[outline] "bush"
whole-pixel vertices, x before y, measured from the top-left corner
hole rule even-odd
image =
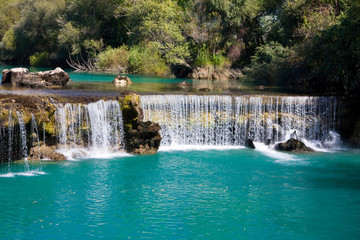
[[[294,51],[287,47],[285,47],[278,43],[271,42],[271,43],[257,47],[255,55],[251,59],[251,64],[243,70],[246,75],[246,79],[262,84],[273,84],[286,81],[287,75],[287,71],[290,75],[291,69],[291,62],[293,62],[291,59],[294,54]]]
[[[210,55],[207,49],[203,48],[197,50],[197,54],[195,58],[194,63],[196,67],[203,67],[211,65]]]
[[[30,65],[33,66],[44,67],[49,66],[49,54],[47,52],[43,52],[39,53],[37,51],[34,55],[30,56]]]
[[[225,66],[227,63],[228,62],[229,62],[227,58],[221,54],[213,54],[211,58],[211,62],[213,66],[221,68]]]
[[[129,55],[129,51],[127,46],[123,45],[123,46],[116,48],[108,47],[105,51],[101,52],[97,55],[96,66],[99,70],[104,71],[111,71],[126,72],[128,68]]]
[[[134,73],[152,75],[165,75],[170,73],[169,66],[166,65],[165,61],[161,56],[161,54],[157,44],[153,42],[144,45],[143,44],[135,46],[130,48],[129,57],[129,71]]]

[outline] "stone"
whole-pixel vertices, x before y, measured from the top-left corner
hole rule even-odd
[[[202,92],[209,92],[212,91],[208,88],[200,88],[199,91]]]
[[[119,75],[117,76],[116,76],[114,80],[111,82],[117,87],[126,87],[128,85],[132,84],[132,82],[130,78],[127,76]]]
[[[121,104],[124,126],[129,128],[133,128],[133,126],[137,126],[141,122],[143,121],[143,111],[140,106],[140,96],[137,92],[133,91],[124,91],[119,97],[118,95],[118,100],[119,100]]]
[[[65,161],[66,159],[66,158],[63,154],[56,152],[56,147],[54,146],[47,146],[41,145],[43,146],[36,146],[30,149],[29,160],[34,160],[47,159],[55,161]]]
[[[53,70],[41,72],[34,73],[41,77],[42,81],[45,81],[47,87],[48,86],[54,85],[63,86],[67,84],[67,83],[70,79],[69,75],[62,69],[59,67],[58,67]]]
[[[23,76],[29,73],[29,70],[26,68],[12,68],[11,70],[7,69],[3,70],[2,75],[2,84],[11,84],[15,85],[14,83],[17,81],[22,81]]]
[[[245,146],[251,149],[255,149],[256,148],[253,142],[253,140],[252,140],[248,138],[247,140],[246,138],[245,145]]]
[[[183,81],[179,83],[176,85],[182,88],[187,88],[191,86],[191,84],[190,83],[186,81]]]
[[[128,153],[139,154],[152,154],[156,153],[160,145],[162,139],[159,132],[161,129],[160,125],[151,121],[143,122],[143,111],[140,106],[140,96],[137,92],[133,91],[126,91],[121,94],[118,98],[121,104],[124,127],[125,137],[125,148]]]
[[[294,152],[298,153],[303,152],[315,152],[314,150],[308,147],[302,142],[298,140],[292,138],[287,141],[276,145],[275,146],[275,150],[284,151]]]
[[[58,68],[49,71],[29,73],[28,69],[24,68],[14,68],[10,70],[6,69],[2,72],[2,84],[9,84],[26,87],[39,88],[45,87],[62,86],[66,85],[70,78],[68,74],[65,71],[58,67]]]
[[[135,154],[155,154],[160,146],[160,143],[162,139],[159,132],[161,128],[159,124],[150,121],[142,122],[138,125],[136,129],[132,129],[127,132],[125,137],[126,139],[126,148],[127,152]]]

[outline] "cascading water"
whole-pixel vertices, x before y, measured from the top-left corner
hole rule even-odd
[[[30,167],[28,161],[28,152],[27,143],[26,130],[23,119],[23,115],[19,112],[16,112],[18,119],[19,126],[20,130],[21,150],[21,156],[24,160],[25,166],[25,171],[28,172],[30,171]]]
[[[101,155],[108,153],[121,151],[123,148],[123,125],[121,108],[119,102],[115,101],[106,101],[100,100],[100,101],[86,105],[78,104],[66,104],[58,107],[56,113],[56,119],[59,142],[63,149],[77,149],[86,147],[92,151],[92,156]]]
[[[287,140],[290,136],[309,141],[323,143],[335,136],[337,103],[336,98],[330,97],[284,97],[262,96],[240,96],[236,97],[224,96],[169,95],[150,95],[141,97],[145,120],[157,122],[161,125],[162,145],[209,145],[232,146],[243,145],[248,138],[258,142],[270,141],[275,142]]]
[[[38,129],[37,126],[36,120],[33,114],[31,114],[31,141],[32,145],[36,144],[37,146],[37,154],[36,154],[39,160],[40,168],[39,170],[42,170],[41,152],[40,142]]]

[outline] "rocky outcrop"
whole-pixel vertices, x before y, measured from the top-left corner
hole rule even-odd
[[[252,149],[255,149],[256,148],[253,142],[254,141],[250,139],[246,139],[245,143],[245,147]]]
[[[191,79],[218,80],[223,80],[238,79],[242,74],[240,70],[236,70],[228,68],[221,68],[207,67],[199,68],[199,67],[194,69],[192,73],[187,76],[187,77]]]
[[[66,159],[66,158],[63,154],[56,152],[56,146],[48,146],[42,145],[44,146],[38,146],[31,148],[29,156],[29,160],[35,160],[46,159],[56,161],[65,161]]]
[[[308,147],[302,142],[298,140],[292,138],[287,141],[276,145],[275,146],[275,150],[283,151],[296,152],[294,153],[307,152],[314,152],[314,150]]]
[[[116,76],[112,83],[117,87],[125,87],[131,84],[132,84],[132,83],[131,79],[127,76],[117,75],[119,76]]]
[[[7,69],[3,70],[2,75],[2,84],[8,84],[25,87],[40,88],[49,87],[62,86],[66,85],[70,78],[68,74],[63,70],[61,68],[57,68],[53,70],[48,71],[38,72],[29,73],[28,69],[24,68],[15,68],[11,69]]]
[[[133,91],[126,91],[121,94],[118,98],[121,104],[124,127],[125,135],[125,147],[127,152],[135,154],[152,154],[156,153],[160,145],[161,139],[162,139],[159,132],[161,128],[159,124],[148,121],[143,123],[143,111],[140,106],[140,96],[137,92]]]
[[[125,134],[126,148],[127,152],[135,154],[155,154],[160,146],[160,143],[162,139],[159,133],[161,128],[159,124],[148,121],[146,122],[142,122],[134,129],[128,129]]]
[[[3,70],[2,75],[2,84],[9,84],[13,83],[18,79],[22,79],[24,75],[28,74],[29,72],[30,71],[26,68],[14,68],[10,70],[8,69]]]

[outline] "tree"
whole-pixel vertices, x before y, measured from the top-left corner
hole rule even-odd
[[[181,14],[181,8],[176,1],[170,0],[143,0],[133,1],[127,0],[117,9],[117,17],[127,17],[127,25],[130,45],[147,44],[151,42],[155,42],[163,58],[169,63],[175,63],[183,60],[189,55],[187,45],[184,37],[182,33],[181,24],[184,22]]]

